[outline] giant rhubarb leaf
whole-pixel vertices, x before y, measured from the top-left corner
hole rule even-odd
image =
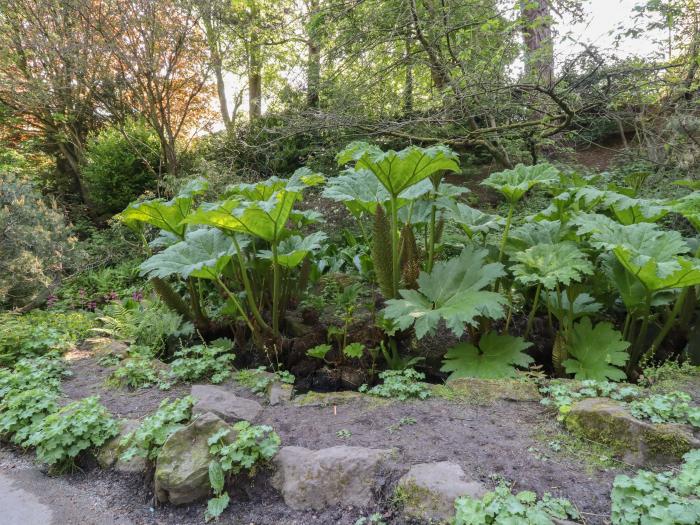
[[[447,326],[457,337],[463,334],[466,325],[476,325],[480,316],[495,319],[503,317],[506,300],[502,295],[485,289],[504,274],[503,265],[499,263],[484,264],[488,251],[466,246],[460,256],[445,262],[436,263],[431,274],[421,272],[417,282],[419,286],[418,290],[400,290],[401,299],[394,299],[387,301],[387,307],[382,311],[385,317],[394,321],[400,329],[405,329],[415,324],[416,337],[420,339],[426,334],[434,332],[440,320],[444,320]]]
[[[492,332],[481,337],[479,348],[469,343],[461,343],[446,352],[441,371],[452,372],[447,380],[452,380],[465,377],[487,378],[492,379],[514,377],[516,372],[515,367],[526,368],[535,360],[523,351],[533,345],[520,337],[515,337],[507,335],[498,335]]]

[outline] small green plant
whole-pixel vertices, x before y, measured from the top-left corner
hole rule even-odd
[[[214,341],[210,344],[204,344],[182,349],[175,353],[175,359],[171,364],[171,371],[173,376],[180,381],[191,382],[206,379],[215,384],[221,383],[231,375],[232,364],[236,356],[231,352],[234,343],[228,339],[222,338]]]
[[[358,391],[379,397],[390,398],[395,398],[403,401],[412,398],[425,399],[431,396],[431,392],[426,383],[421,381],[426,378],[423,373],[418,372],[413,369],[407,369],[403,370],[388,370],[379,374],[379,378],[383,380],[383,383],[370,388],[365,384],[360,387]]]
[[[226,476],[235,475],[246,470],[250,476],[254,475],[258,467],[272,459],[279,449],[281,442],[279,437],[270,426],[262,425],[252,425],[246,421],[241,421],[232,426],[232,430],[228,428],[221,429],[208,439],[210,453],[213,458],[209,465],[209,480],[215,496],[208,503],[206,514],[207,521],[219,517],[228,505],[230,500],[228,493],[224,491]],[[228,439],[232,432],[235,436],[232,442]]]
[[[630,405],[630,409],[633,415],[640,419],[647,419],[654,423],[674,423],[689,424],[700,429],[700,407],[692,406],[692,400],[691,396],[683,392],[676,391],[666,394],[654,394],[646,398],[633,401]]]
[[[700,451],[696,450],[686,454],[680,472],[676,473],[671,472],[657,473],[641,470],[633,477],[621,474],[614,479],[612,492],[611,521],[612,525],[637,525],[649,523],[668,524],[693,524],[700,523]]]
[[[248,388],[254,393],[261,396],[264,395],[268,388],[273,382],[278,381],[288,384],[294,384],[295,379],[294,375],[287,371],[283,370],[277,370],[273,372],[267,372],[264,366],[261,366],[256,369],[249,369],[237,371],[234,377],[239,383]]]
[[[53,357],[44,356],[32,359],[20,359],[12,370],[0,368],[0,400],[15,395],[20,392],[36,388],[58,391],[60,387],[61,378],[68,374],[62,361]]]
[[[13,391],[12,395],[5,396],[0,403],[0,435],[11,436],[11,442],[21,445],[29,438],[29,429],[38,423],[50,414],[58,410],[58,394],[55,389],[43,386],[20,391]]]
[[[370,515],[358,518],[354,525],[386,525],[382,514],[378,513],[374,513]]]
[[[157,411],[143,420],[138,428],[124,436],[120,443],[125,449],[121,457],[125,462],[136,456],[143,457],[151,461],[155,460],[160,450],[167,439],[172,433],[186,425],[191,418],[194,400],[190,395],[170,402],[169,398],[162,401]]]
[[[514,495],[511,490],[505,483],[501,483],[492,491],[485,494],[482,498],[478,499],[467,496],[458,498],[455,502],[456,515],[454,525],[485,525],[506,523],[540,525],[554,525],[554,519],[562,520],[579,519],[579,513],[570,501],[560,498],[554,498],[547,492],[540,500],[535,493],[530,491],[523,491]]]
[[[336,436],[341,439],[348,439],[352,436],[352,432],[350,430],[346,429],[342,429],[336,432]]]
[[[75,464],[75,459],[81,452],[98,447],[119,433],[119,426],[116,420],[112,418],[104,406],[100,404],[98,396],[92,396],[72,403],[38,421],[29,431],[29,436],[23,445],[36,447],[36,452],[38,460],[49,465],[54,471],[63,472],[72,468]]]
[[[128,356],[120,362],[118,367],[114,370],[107,380],[108,385],[114,387],[126,387],[135,389],[152,386],[161,382],[161,378],[153,364],[153,359],[149,353],[149,349],[145,347],[131,346],[130,351]]]
[[[562,416],[568,413],[573,403],[583,398],[600,397],[608,397],[615,400],[626,402],[641,396],[642,392],[637,386],[610,382],[606,381],[586,380],[577,383],[555,380],[540,388],[540,392],[545,396],[541,401],[543,405],[556,407]]]
[[[404,426],[408,426],[415,425],[418,421],[414,418],[410,417],[404,417],[399,420],[399,422],[388,427],[387,430],[391,433],[398,431]]]

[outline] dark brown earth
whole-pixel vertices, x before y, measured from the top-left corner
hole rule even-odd
[[[470,476],[492,487],[502,478],[513,484],[514,490],[533,490],[540,494],[547,492],[568,498],[578,507],[588,524],[604,524],[609,513],[609,493],[614,476],[625,470],[623,465],[606,469],[598,467],[579,452],[554,452],[547,443],[563,439],[563,432],[554,415],[536,401],[511,401],[487,398],[478,393],[470,397],[444,398],[435,396],[425,401],[387,401],[346,392],[321,407],[322,395],[311,393],[306,399],[312,404],[303,406],[292,404],[265,407],[258,423],[269,424],[278,432],[284,445],[294,445],[317,449],[343,444],[357,446],[398,449],[399,470],[389,482],[381,507],[368,509],[342,508],[319,512],[298,512],[290,510],[262,478],[254,482],[239,480],[234,490],[234,502],[225,513],[220,523],[265,525],[280,524],[322,524],[353,525],[358,518],[379,511],[393,524],[406,523],[392,507],[390,499],[391,484],[414,463],[454,460]],[[81,494],[105,512],[133,524],[203,524],[204,505],[177,507],[154,505],[150,483],[141,476],[126,476],[93,468],[64,477],[51,479],[50,488],[37,495],[42,502],[50,507],[61,502],[65,494]],[[179,386],[168,392],[155,388],[143,389],[132,392],[107,388],[102,384],[108,373],[86,352],[69,362],[73,376],[64,382],[64,393],[73,399],[99,394],[103,403],[115,416],[137,418],[153,412],[163,398],[187,395],[189,387]],[[0,466],[3,472],[34,471],[29,456],[23,456],[14,449],[0,449]],[[240,385],[230,380],[224,387],[246,397],[262,400]],[[402,418],[412,418],[416,423],[398,426]],[[339,430],[349,431],[349,437],[338,437]]]

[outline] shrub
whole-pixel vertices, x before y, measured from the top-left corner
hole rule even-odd
[[[41,302],[49,296],[49,291],[59,280],[63,266],[69,258],[74,240],[62,214],[55,203],[42,197],[32,181],[9,171],[0,173],[0,230],[2,234],[2,250],[0,250],[0,306],[11,307],[23,307],[35,302]]]
[[[89,139],[86,154],[86,163],[82,172],[92,201],[99,204],[98,212],[112,214],[120,211],[132,200],[147,190],[155,188],[155,175],[159,170],[160,148],[156,135],[142,121],[130,120],[123,126],[123,130],[113,127],[107,127]]]
[[[383,383],[370,389],[366,385],[362,385],[359,390],[375,396],[387,398],[396,398],[403,401],[412,398],[425,399],[431,395],[431,391],[425,383],[421,382],[425,377],[425,375],[412,369],[399,370],[388,370],[379,374],[379,378],[383,380]]]
[[[93,396],[69,404],[57,412],[49,415],[28,430],[29,437],[23,444],[27,446],[35,446],[38,460],[49,465],[53,469],[59,472],[63,472],[73,467],[75,460],[81,452],[98,447],[119,433],[119,425],[99,402],[99,396]]]

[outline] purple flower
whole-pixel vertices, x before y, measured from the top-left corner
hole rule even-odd
[[[105,297],[105,301],[118,301],[119,299],[119,297],[117,293],[113,291],[110,291]]]
[[[132,294],[132,298],[134,301],[141,302],[143,299],[143,295],[142,291],[138,290],[139,291],[134,291]]]
[[[90,311],[95,311],[97,305],[96,301],[91,301],[86,304],[86,309]]]
[[[50,294],[47,298],[47,307],[50,308],[58,301],[58,297],[56,295],[52,294]]]

